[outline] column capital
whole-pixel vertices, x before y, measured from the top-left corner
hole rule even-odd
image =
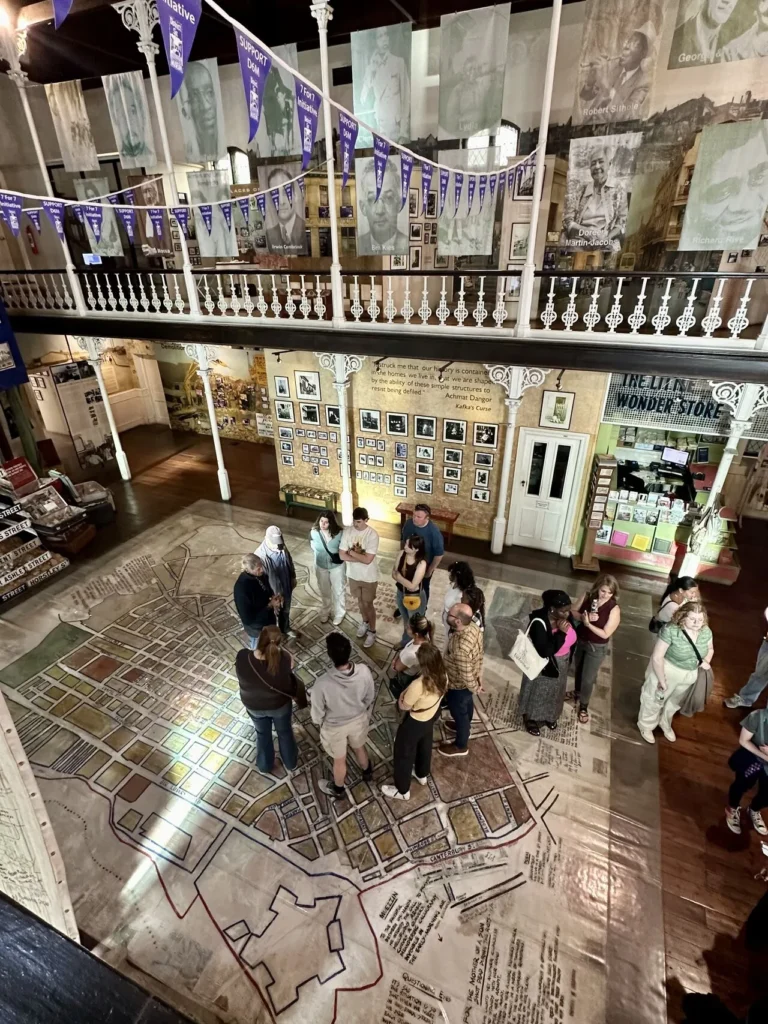
[[[334,374],[334,384],[338,387],[348,385],[350,375],[360,370],[366,357],[350,354],[319,353],[315,352],[315,356],[319,361],[320,367]]]
[[[205,374],[209,374],[212,368],[211,364],[216,359],[216,352],[214,347],[201,344],[184,344],[184,350],[187,355],[198,363],[198,372],[201,376]]]
[[[310,4],[311,15],[317,20],[320,31],[327,31],[328,24],[333,16],[333,9],[327,0],[314,0]]]
[[[103,356],[103,352],[107,345],[107,339],[102,337],[94,337],[74,336],[73,339],[79,346],[87,352],[88,356],[88,361],[92,363],[101,363]]]
[[[719,403],[727,406],[734,417],[736,415],[738,406],[744,392],[745,384],[731,381],[723,381],[719,382],[710,380],[709,383],[712,389],[713,398]]]
[[[537,387],[544,383],[546,376],[551,370],[534,367],[521,367],[498,364],[485,364],[491,382],[501,385],[507,393],[507,404],[514,400],[521,400],[524,391],[531,387]]]
[[[27,28],[16,29],[10,26],[6,28],[0,28],[0,59],[6,60],[9,65],[8,75],[19,85],[21,84],[16,76],[20,76],[25,81],[28,75],[20,70],[20,58],[25,54],[27,46]]]
[[[159,22],[159,16],[155,0],[124,0],[114,5],[122,20],[124,26],[130,31],[136,32],[139,36],[138,48],[148,59],[159,52],[159,48],[153,40],[153,30]]]

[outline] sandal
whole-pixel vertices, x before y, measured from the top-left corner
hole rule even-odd
[[[565,700],[570,702],[577,703],[579,699],[579,693],[575,690],[566,692]]]
[[[581,707],[578,712],[577,718],[580,724],[588,724],[590,720],[589,714],[587,708]]]

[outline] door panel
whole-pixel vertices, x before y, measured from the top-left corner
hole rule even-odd
[[[562,545],[563,535],[570,508],[581,441],[579,438],[567,438],[554,431],[521,428],[512,494],[512,543],[548,551],[559,551]]]

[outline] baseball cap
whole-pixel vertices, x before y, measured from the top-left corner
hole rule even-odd
[[[283,542],[283,536],[279,527],[271,526],[266,529],[266,539],[269,544],[273,545],[277,545]]]

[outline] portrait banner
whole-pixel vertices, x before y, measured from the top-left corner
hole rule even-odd
[[[295,79],[296,104],[298,116],[301,145],[302,163],[301,167],[302,171],[306,170],[311,160],[317,129],[321,99],[319,93],[298,79]]]
[[[452,150],[439,152],[439,162],[457,167],[454,173],[454,187],[446,204],[447,208],[446,215],[438,220],[437,253],[441,256],[489,256],[493,250],[493,227],[495,212],[492,204],[486,204],[481,212],[476,208],[470,213],[469,188],[464,188],[464,178],[470,176],[465,174],[469,158],[468,150]],[[498,150],[494,148],[484,151],[487,167],[492,167],[497,162]]]
[[[171,98],[177,95],[184,79],[186,66],[201,16],[201,0],[156,0],[162,37],[170,74]]]
[[[342,188],[346,187],[351,169],[356,140],[358,136],[359,127],[356,121],[339,110],[339,130],[341,154],[342,182]]]
[[[211,235],[213,221],[212,204],[202,204],[199,208],[200,213],[209,236]]]
[[[468,212],[471,213],[476,187],[476,176],[470,174],[467,181],[468,191]]]
[[[75,214],[85,226],[92,253],[96,255],[117,257],[124,255],[115,210],[109,206],[98,205],[104,201],[100,198],[110,192],[110,186],[107,177],[89,179],[74,179],[74,185],[78,200],[80,200],[80,214],[76,209]],[[99,234],[93,229],[94,215],[90,216],[84,204],[88,204],[99,212]]]
[[[164,227],[164,210],[153,208],[147,212],[152,223],[156,237],[162,238]]]
[[[67,17],[69,14],[74,0],[53,0],[54,22],[55,28],[58,29]]]
[[[83,210],[87,223],[90,228],[97,243],[101,242],[103,217],[103,208],[97,204],[84,204]]]
[[[254,187],[251,183],[242,185],[235,185],[231,187],[232,198],[236,200],[236,204],[233,208],[233,221],[237,243],[239,256],[246,258],[250,262],[255,255],[267,253],[267,246],[264,220],[256,208],[255,197],[251,195]]]
[[[571,139],[562,230],[559,246],[566,249],[616,252],[620,250],[626,230],[628,195],[634,173],[638,150],[642,140],[642,132],[617,135]]]
[[[4,191],[0,191],[0,214],[8,225],[12,233],[15,237],[19,236],[22,205],[22,200],[21,196],[11,192]]]
[[[133,187],[129,190],[123,192],[124,205],[134,205],[137,193],[140,208],[136,213],[136,234],[143,253],[147,256],[172,256],[173,248],[170,242],[170,237],[164,238],[162,231],[158,231],[154,220],[150,214],[152,208],[162,209],[165,205],[165,196],[161,178],[132,175],[128,177]]]
[[[176,105],[181,127],[185,160],[190,163],[199,164],[217,161],[226,156],[225,126],[218,66],[215,57],[190,63],[176,97]]]
[[[676,24],[669,55],[668,69],[682,69],[718,63],[731,62],[768,55],[768,9],[762,0],[679,0]]]
[[[412,24],[408,22],[396,25],[351,33],[353,101],[353,112],[374,131],[397,143],[408,143],[410,139]],[[361,125],[357,145],[362,149],[373,148],[372,132]]]
[[[220,209],[224,219],[228,231],[230,231],[232,226],[232,202],[224,202],[220,204]]]
[[[422,216],[427,216],[429,193],[431,186],[433,171],[433,165],[428,163],[421,163],[421,182],[422,204]]]
[[[258,129],[261,117],[266,82],[272,63],[271,57],[246,33],[236,28],[235,34],[248,114],[249,126],[248,143],[252,141]]]
[[[450,172],[443,168],[439,168],[439,212],[438,216],[442,216],[446,203],[446,202]]]
[[[479,178],[478,189],[480,209],[481,214],[487,189],[488,176],[486,175],[480,175]]]
[[[71,172],[99,170],[99,163],[83,95],[80,80],[45,85],[46,94],[65,170]]]
[[[102,77],[102,81],[121,166],[126,169],[155,167],[157,159],[149,109],[143,77],[140,70]]]
[[[656,0],[587,0],[586,11],[573,113],[573,124],[610,124],[648,118],[651,98],[651,89],[656,70],[664,6]]]
[[[189,208],[185,207],[175,207],[171,210],[175,218],[179,228],[185,238],[189,238]]]
[[[249,226],[250,218],[250,198],[247,197],[238,199],[237,203],[247,228]]]
[[[64,225],[63,221],[64,213],[64,204],[56,200],[48,199],[42,199],[42,207],[60,239],[64,241]]]
[[[135,239],[135,209],[131,206],[125,207],[118,207],[116,211],[120,221],[123,225],[130,243],[133,243]]]
[[[403,207],[408,201],[410,184],[414,162],[414,158],[408,153],[400,152],[401,174],[401,203]]]
[[[39,235],[41,231],[41,210],[30,209],[25,211],[30,220],[34,226]]]
[[[357,204],[357,255],[407,255],[409,250],[408,229],[408,204],[401,208],[401,172],[399,156],[389,156],[382,170],[375,165],[375,157],[357,158],[355,164]]]
[[[390,146],[389,142],[374,135],[374,156],[373,156],[375,175],[376,189],[376,201],[378,202],[380,196],[390,151]]]
[[[256,201],[258,209],[262,218],[262,220],[266,222],[266,197],[263,193],[256,196]]]
[[[301,151],[297,127],[295,95],[293,74],[274,61],[266,79],[261,121],[257,132],[248,148],[256,152],[258,156],[263,158],[297,156]],[[298,61],[296,44],[272,47],[275,56],[280,58],[291,68],[298,68]]]
[[[756,249],[761,234],[765,232],[764,222],[768,200],[768,122],[760,120],[706,126],[702,132],[698,156],[693,175],[678,250]]]
[[[228,171],[222,170],[192,172],[187,175],[190,203],[194,207],[207,204],[210,227],[199,209],[194,209],[196,235],[201,257],[217,256],[226,257],[234,257],[238,255],[237,238],[233,228],[228,231],[222,216],[213,217],[212,205],[230,200],[230,184]]]
[[[268,189],[272,202],[263,206],[257,202],[265,226],[266,242],[269,252],[279,255],[288,256],[307,255],[307,247],[304,195],[293,188],[292,180],[296,177],[300,169],[299,162],[275,165],[262,165],[259,169],[259,184],[262,189]]]
[[[463,172],[454,172],[454,217],[457,215],[460,204],[464,178]]]
[[[439,106],[438,124],[442,138],[464,138],[484,130],[494,133],[500,124],[509,33],[510,3],[441,16]]]

